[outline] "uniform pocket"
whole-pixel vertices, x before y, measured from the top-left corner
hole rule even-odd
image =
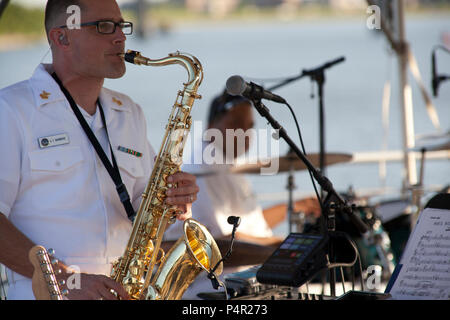
[[[57,147],[34,151],[29,153],[31,176],[33,181],[32,194],[32,201],[36,208],[62,209],[73,208],[82,200],[77,197],[85,184],[84,174],[78,170],[81,166],[84,160],[80,147]]]
[[[32,171],[51,172],[62,172],[67,170],[74,166],[83,161],[83,157],[81,151],[79,147],[64,147],[66,148],[47,149],[35,151],[29,153],[30,163],[30,167]]]

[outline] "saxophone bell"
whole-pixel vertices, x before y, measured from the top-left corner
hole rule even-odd
[[[184,293],[197,276],[203,271],[209,274],[212,268],[220,262],[216,269],[215,274],[220,275],[223,270],[222,256],[218,247],[214,239],[205,227],[197,221],[193,219],[187,219],[183,225],[184,234],[171,248],[168,252],[162,264],[160,265],[152,283],[147,289],[144,299],[149,300],[176,300],[181,299]]]

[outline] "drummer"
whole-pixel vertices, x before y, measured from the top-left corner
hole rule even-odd
[[[263,210],[252,191],[249,181],[242,175],[229,173],[229,164],[218,163],[206,164],[207,160],[200,164],[185,164],[182,170],[193,173],[209,173],[197,175],[197,183],[200,189],[197,200],[193,205],[192,209],[196,219],[206,226],[216,240],[229,239],[232,227],[227,221],[228,216],[240,216],[241,222],[236,233],[236,239],[265,246],[277,246],[284,239],[274,235],[273,228],[286,219],[287,209],[287,204],[279,204]],[[222,141],[202,141],[202,151],[212,143],[221,147],[224,155],[233,155],[234,160],[249,150],[250,145],[249,136],[244,133],[254,127],[253,107],[250,101],[240,96],[232,96],[224,92],[211,101],[207,123],[207,129],[214,133],[220,132],[223,137]],[[313,215],[317,218],[320,214],[320,206],[315,198],[308,198],[294,202],[294,210]],[[166,231],[165,236],[167,240],[174,240],[181,236],[181,227],[174,225]],[[245,144],[244,148],[238,148],[237,143],[239,132],[245,135]],[[231,136],[226,134],[227,129],[235,130],[235,135]],[[264,262],[267,257],[262,255],[261,261],[255,261],[255,264]],[[226,150],[232,146],[235,150]],[[234,141],[227,141],[227,139],[234,139]]]

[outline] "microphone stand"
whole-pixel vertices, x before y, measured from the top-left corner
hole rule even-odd
[[[361,220],[361,218],[354,214],[352,208],[335,190],[330,180],[314,167],[308,159],[295,144],[289,136],[286,131],[272,116],[268,108],[259,100],[254,99],[253,102],[254,106],[260,115],[265,118],[278,133],[279,137],[283,138],[290,147],[293,152],[298,156],[312,174],[323,190],[327,192],[327,196],[321,205],[323,212],[322,216],[321,233],[328,236],[335,231],[335,213],[342,213],[347,214],[350,220],[357,228],[361,234],[367,233],[368,229],[367,225]],[[334,270],[330,270],[330,280],[331,296],[335,296],[335,275]],[[329,259],[334,260],[334,251],[330,237],[328,252]]]
[[[450,50],[445,47],[445,46],[441,45],[437,45],[433,48],[432,53],[432,89],[434,97],[438,97],[438,90],[441,82],[448,80],[450,80],[450,75],[440,74],[437,73],[437,68],[435,60],[436,60],[436,51],[438,50],[442,50],[447,53],[450,53]]]
[[[320,139],[319,148],[319,168],[322,173],[325,174],[325,122],[323,94],[324,91],[325,75],[324,71],[329,68],[336,64],[343,62],[345,59],[345,57],[341,57],[326,63],[319,67],[313,69],[307,70],[304,69],[300,75],[289,79],[284,80],[283,82],[268,89],[271,91],[292,82],[307,76],[311,77],[311,81],[316,81],[318,86],[319,108],[319,141]],[[323,187],[321,190],[321,197],[323,197]]]

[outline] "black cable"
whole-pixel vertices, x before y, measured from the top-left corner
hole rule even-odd
[[[291,106],[286,102],[285,104],[289,109],[295,122],[300,141],[303,153],[306,155],[307,155],[304,145],[302,137],[300,128],[295,114]],[[318,200],[322,210],[323,212],[323,206],[322,201],[317,189],[316,184],[311,171],[309,168],[307,168],[316,194],[316,196]]]
[[[233,225],[233,229],[232,229],[230,246],[227,252],[224,257],[218,261],[214,267],[208,273],[208,277],[211,281],[213,288],[217,290],[219,287],[223,287],[226,298],[227,301],[228,299],[228,295],[226,285],[218,278],[214,272],[219,266],[222,263],[228,259],[232,252],[234,242],[235,238],[235,234],[238,226],[240,225],[241,219],[240,217],[236,216],[229,216],[227,220],[228,223]]]

